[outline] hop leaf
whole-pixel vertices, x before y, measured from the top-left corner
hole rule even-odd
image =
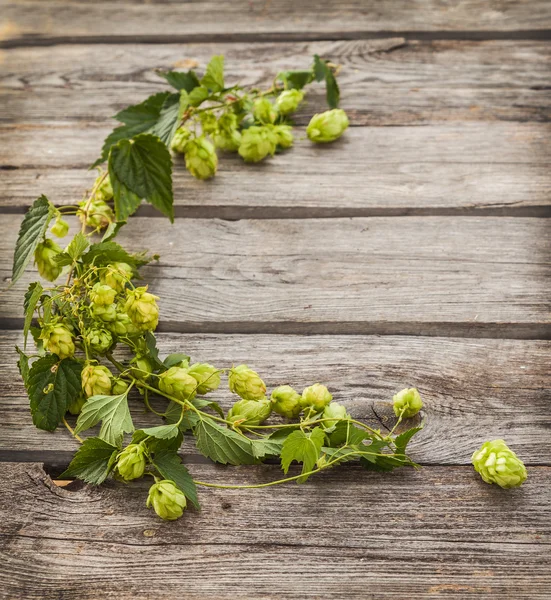
[[[290,465],[293,460],[303,463],[302,474],[312,471],[320,455],[322,446],[325,439],[325,432],[319,427],[315,427],[309,434],[301,430],[295,431],[288,436],[283,444],[281,452],[281,462],[284,473],[287,474]],[[298,483],[304,483],[307,479],[309,475],[305,475],[298,479]]]

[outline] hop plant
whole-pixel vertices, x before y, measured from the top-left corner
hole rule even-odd
[[[502,439],[485,442],[472,456],[472,463],[475,469],[486,483],[492,484],[496,484],[503,488],[510,488],[519,487],[527,478],[527,472],[524,464]]]
[[[62,238],[66,236],[69,230],[69,224],[59,216],[50,230],[52,234],[59,238]]]
[[[146,291],[148,286],[136,288],[135,290],[127,290],[127,299],[125,305],[125,310],[132,321],[141,331],[152,331],[157,327],[159,316],[159,310],[157,304],[158,297]]]
[[[104,354],[110,349],[113,343],[113,338],[110,332],[104,329],[94,327],[89,330],[86,335],[86,341],[93,351],[99,354]]]
[[[142,477],[144,473],[146,465],[146,451],[143,445],[139,444],[130,444],[117,456],[117,470],[119,474],[124,480],[128,481]]]
[[[260,400],[264,399],[266,391],[265,384],[258,374],[246,365],[242,364],[230,370],[228,380],[230,391],[238,395],[243,399],[248,400]]]
[[[325,429],[331,429],[337,424],[339,420],[344,420],[349,418],[345,407],[337,402],[330,402],[325,408],[322,415],[322,419],[331,419],[333,420],[323,422],[321,426]]]
[[[324,410],[327,405],[331,402],[332,396],[326,386],[317,383],[304,389],[300,401],[302,408],[311,408],[317,412]]]
[[[150,489],[146,504],[147,508],[153,507],[157,515],[161,518],[168,521],[175,520],[181,517],[185,508],[187,503],[185,495],[181,492],[173,481],[169,480],[161,480],[152,485]]]
[[[293,140],[292,127],[288,125],[273,125],[273,131],[277,138],[277,145],[284,149],[290,148],[293,144]]]
[[[172,139],[171,144],[171,149],[179,153],[184,153],[187,144],[191,136],[191,132],[187,128],[183,127],[179,127],[176,131]]]
[[[334,141],[340,137],[348,127],[349,123],[346,113],[341,109],[333,109],[313,116],[307,128],[307,134],[310,140],[317,143],[326,143]]]
[[[406,388],[396,394],[393,398],[393,409],[396,416],[398,417],[402,416],[406,418],[412,417],[420,411],[423,405],[419,392],[416,388]]]
[[[277,98],[277,107],[281,115],[287,115],[292,113],[296,111],[304,98],[304,93],[300,90],[296,89],[292,89],[283,91]]]
[[[97,395],[110,395],[112,386],[112,374],[110,370],[104,366],[88,363],[83,367],[81,375],[82,388],[87,398]]]
[[[234,403],[226,418],[236,426],[259,425],[265,422],[270,415],[272,410],[270,401],[266,399],[260,400],[246,400],[242,399]]]
[[[241,157],[247,162],[259,162],[268,156],[272,156],[275,152],[278,142],[278,138],[271,127],[263,126],[251,126],[242,133],[241,143],[238,150]]]
[[[277,112],[274,107],[270,100],[264,97],[262,97],[255,100],[253,106],[253,115],[256,120],[263,124],[273,124],[277,117]]]
[[[108,286],[119,293],[124,291],[127,282],[132,278],[133,270],[131,266],[126,263],[120,262],[115,262],[107,267],[107,268],[101,271],[100,276],[100,282],[104,285]]]
[[[113,304],[116,296],[116,290],[109,286],[98,282],[93,287],[89,294],[90,299],[93,304],[100,306],[109,306]]]
[[[39,337],[43,340],[45,348],[50,352],[57,355],[61,359],[67,358],[73,356],[75,352],[75,346],[72,333],[66,326],[60,323],[49,325],[43,328]]]
[[[40,243],[36,247],[34,255],[35,263],[40,276],[49,281],[55,281],[59,276],[62,270],[56,261],[56,256],[60,254],[62,250],[53,240],[46,238]]]
[[[200,136],[186,143],[185,154],[186,166],[189,172],[197,179],[208,179],[214,176],[217,170],[218,164],[218,158],[214,147],[211,142],[207,140],[205,136]]]
[[[197,386],[197,393],[201,395],[207,394],[208,392],[216,390],[220,384],[220,374],[218,369],[210,364],[202,363],[195,363],[187,369],[188,374],[192,376],[196,382]]]
[[[301,395],[289,385],[284,385],[278,387],[272,391],[271,397],[272,409],[275,412],[289,419],[296,418],[300,413],[302,409],[300,402],[301,398]]]
[[[191,399],[195,396],[198,384],[196,379],[186,371],[187,369],[177,366],[173,366],[163,373],[160,374],[158,384],[161,391],[182,401]]]

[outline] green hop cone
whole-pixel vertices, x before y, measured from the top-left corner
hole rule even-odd
[[[277,143],[280,148],[287,149],[293,145],[293,140],[292,127],[288,125],[273,125],[273,131],[277,138]]]
[[[121,380],[123,379],[115,378],[112,383],[112,388],[111,393],[114,395],[120,395],[124,394],[127,390],[128,389],[128,385],[125,381]]]
[[[289,385],[282,385],[273,390],[271,397],[272,409],[277,413],[289,419],[297,418],[302,409],[300,402],[301,398],[301,395]]]
[[[97,395],[110,395],[112,386],[112,372],[107,368],[100,365],[94,365],[89,363],[84,366],[81,374],[82,388],[87,398]]]
[[[84,201],[79,204],[80,207],[77,214],[82,223],[94,229],[101,229],[106,227],[111,223],[115,221],[115,216],[110,206],[104,201],[100,199],[93,199],[86,210],[87,201]]]
[[[119,474],[124,480],[128,481],[142,477],[144,473],[146,464],[146,452],[144,447],[140,444],[130,444],[121,452],[119,454],[117,458],[117,470]]]
[[[263,124],[273,124],[277,117],[277,112],[270,100],[264,97],[256,99],[253,104],[253,115],[256,121],[258,121]]]
[[[176,131],[171,142],[171,149],[179,153],[184,153],[186,145],[189,140],[191,133],[187,128],[183,127],[179,127]]]
[[[472,455],[472,463],[475,469],[486,483],[492,484],[496,484],[503,488],[510,488],[519,487],[527,478],[527,472],[524,464],[511,449],[509,449],[504,440],[497,439],[495,440],[486,442]]]
[[[109,350],[113,343],[113,338],[110,332],[104,329],[94,327],[87,332],[85,337],[87,343],[95,353],[103,354]]]
[[[100,306],[107,306],[112,305],[116,296],[116,290],[109,286],[98,282],[93,287],[89,294],[90,299],[93,304]]]
[[[50,230],[52,234],[59,238],[62,238],[66,236],[69,230],[69,224],[59,216],[58,216],[54,224]]]
[[[147,292],[147,286],[137,288],[134,290],[127,290],[127,299],[125,305],[125,310],[132,321],[141,331],[152,331],[157,327],[159,316],[159,309],[156,301],[159,297]]]
[[[110,265],[105,269],[102,270],[100,274],[100,280],[103,285],[107,285],[117,292],[123,292],[127,282],[130,281],[133,275],[133,270],[131,266],[126,263],[121,262],[117,262]]]
[[[116,321],[117,317],[117,308],[116,304],[107,305],[107,306],[92,304],[91,307],[91,314],[93,318],[101,321],[107,324],[110,324]]]
[[[194,397],[197,390],[197,382],[195,378],[187,372],[187,369],[177,366],[173,366],[159,376],[158,385],[161,391],[182,401],[190,399]]]
[[[208,392],[216,390],[220,384],[220,374],[218,369],[210,364],[202,363],[195,363],[187,369],[188,374],[194,378],[197,384],[197,393],[201,395],[207,394]]]
[[[71,415],[77,415],[81,412],[83,407],[86,402],[87,398],[83,395],[79,395],[76,400],[73,401],[68,405],[67,410]]]
[[[208,111],[203,111],[205,112],[199,113],[199,120],[200,118],[202,132],[205,134],[211,134],[216,130],[218,126],[218,122],[216,116],[212,112]]]
[[[62,252],[62,250],[52,239],[44,239],[44,241],[38,244],[35,250],[34,257],[36,266],[41,277],[42,277],[48,281],[55,281],[59,276],[62,270],[55,260],[56,256]]]
[[[272,156],[275,152],[278,142],[278,138],[271,127],[263,126],[252,126],[242,132],[241,143],[238,150],[241,157],[247,162],[259,162],[268,156]]]
[[[186,166],[188,170],[195,178],[203,180],[208,179],[214,176],[217,170],[218,160],[214,145],[203,136],[200,136],[186,143],[185,154]]]
[[[140,330],[132,321],[126,312],[116,308],[114,304],[115,309],[114,318],[110,321],[106,322],[106,327],[115,335],[122,337],[130,337],[141,334]]]
[[[150,378],[153,371],[153,366],[151,360],[146,356],[136,356],[131,362],[132,366],[131,370],[131,374],[134,378],[139,380],[146,381]]]
[[[94,196],[95,196],[95,200],[102,202],[107,202],[114,197],[113,189],[111,184],[109,174],[104,177],[104,173],[100,173],[96,179],[94,184],[94,188],[96,188]]]
[[[304,93],[303,91],[295,89],[284,91],[279,95],[276,102],[279,112],[283,115],[287,115],[292,113],[296,111],[298,107],[304,98]]]
[[[317,383],[304,389],[301,398],[300,403],[302,408],[310,407],[317,412],[324,410],[326,406],[332,401],[332,395],[329,391],[326,386]]]
[[[247,400],[241,399],[234,404],[227,415],[227,420],[232,422],[237,427],[241,425],[261,425],[270,415],[272,410],[270,401],[266,399],[262,400]]]
[[[43,340],[45,348],[50,352],[57,355],[61,359],[67,358],[73,356],[75,352],[75,347],[72,334],[66,326],[62,324],[50,324],[41,331],[39,338]]]
[[[258,374],[246,365],[242,364],[230,370],[228,380],[230,391],[238,395],[243,399],[248,400],[261,400],[265,398],[266,388],[265,384]]]
[[[169,480],[161,480],[152,485],[150,489],[146,504],[149,509],[152,506],[159,517],[165,520],[175,520],[181,517],[185,508],[187,503],[185,495],[179,489],[173,481]]]
[[[322,427],[327,430],[327,429],[331,429],[337,424],[339,420],[343,420],[349,418],[345,407],[337,402],[330,402],[325,408],[321,418],[324,419],[333,419],[330,421],[326,421],[322,423]]]
[[[337,139],[342,135],[349,125],[349,121],[345,112],[341,109],[334,109],[320,114],[315,114],[312,118],[307,128],[307,134],[310,140],[317,143],[324,143],[331,142]]]
[[[237,130],[238,124],[236,115],[232,113],[224,113],[218,120],[217,130],[213,134],[213,140],[216,147],[227,152],[233,152],[237,151],[241,142],[241,133]]]
[[[412,417],[418,413],[423,406],[420,394],[416,388],[406,388],[397,393],[393,398],[393,408],[394,412],[397,417],[401,415],[406,418]]]

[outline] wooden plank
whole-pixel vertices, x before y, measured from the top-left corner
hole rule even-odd
[[[407,386],[418,386],[425,404],[423,413],[427,427],[410,443],[413,458],[424,464],[468,465],[473,452],[486,439],[504,438],[515,449],[527,464],[551,465],[550,415],[551,383],[548,360],[551,342],[539,341],[359,336],[188,335],[158,334],[161,356],[181,350],[191,355],[193,360],[210,362],[221,368],[243,363],[251,365],[262,375],[269,389],[288,383],[299,389],[317,381],[325,383],[338,401],[346,405],[352,415],[382,429],[392,426],[390,403],[394,393]],[[0,459],[39,460],[56,466],[66,464],[77,445],[68,433],[62,430],[54,435],[35,429],[31,421],[26,394],[17,370],[14,344],[22,345],[22,333],[3,331],[0,336],[0,387],[3,391],[0,400]],[[136,427],[158,425],[158,418],[143,414],[142,402],[137,398],[131,404]],[[212,395],[226,410],[234,399],[225,387]],[[195,458],[197,453],[190,440],[185,447],[185,453]]]
[[[342,105],[356,125],[396,125],[459,121],[528,121],[549,121],[551,117],[551,101],[547,88],[551,59],[551,46],[543,42],[499,41],[475,42],[407,42],[403,37],[390,39],[286,44],[257,44],[125,45],[81,45],[15,49],[5,53],[3,84],[2,122],[33,122],[77,120],[96,122],[109,118],[125,106],[140,102],[149,95],[167,88],[166,82],[157,76],[153,70],[197,64],[202,70],[212,55],[223,53],[226,57],[226,81],[268,89],[279,70],[310,67],[314,53],[326,57],[341,65],[339,80],[342,92]],[[325,98],[322,84],[309,88],[308,103],[295,117],[296,123],[306,125],[312,114],[325,109]]]
[[[551,124],[501,123],[471,123],[392,128],[367,127],[349,129],[341,140],[328,147],[315,146],[304,138],[304,130],[298,130],[295,147],[259,165],[247,165],[237,156],[221,155],[217,177],[207,182],[194,180],[185,169],[182,157],[176,158],[174,171],[176,212],[178,216],[236,218],[257,217],[310,217],[477,213],[549,215],[549,166],[551,162]],[[57,204],[74,203],[93,182],[96,173],[86,170],[98,154],[103,140],[110,130],[108,126],[66,124],[52,125],[0,125],[0,207],[21,211],[43,192]]]
[[[444,32],[537,32],[551,27],[551,11],[546,0],[519,1],[495,0],[490,4],[482,0],[465,0],[448,4],[433,0],[413,3],[406,0],[397,0],[391,3],[381,3],[376,0],[350,0],[337,2],[328,0],[297,2],[290,0],[276,0],[265,2],[243,0],[175,3],[155,2],[154,7],[148,2],[119,2],[114,5],[80,0],[69,3],[58,1],[5,1],[2,6],[5,21],[4,45],[90,41],[114,39],[121,42],[141,40],[158,42],[173,39],[189,41],[209,39],[223,41],[246,40],[333,39],[345,36],[360,37],[379,32]]]
[[[120,235],[120,243],[132,250],[147,249],[162,256],[160,261],[143,269],[144,278],[160,298],[162,328],[172,331],[215,333],[367,333],[518,337],[546,337],[551,335],[549,300],[551,281],[549,274],[550,250],[548,221],[544,219],[493,218],[407,217],[387,218],[220,221],[200,219],[178,219],[172,227],[165,218],[133,219]],[[11,261],[21,215],[5,215],[0,224],[0,279],[9,280]],[[23,292],[36,275],[29,271],[18,284],[4,293],[4,319],[20,325]]]
[[[153,589],[157,598],[307,598],[431,598],[438,597],[547,599],[551,593],[550,552],[551,468],[530,468],[528,481],[520,490],[504,491],[481,482],[469,468],[425,468],[421,472],[403,471],[389,475],[369,473],[349,466],[329,471],[301,486],[291,485],[260,490],[202,490],[202,512],[189,511],[179,522],[163,523],[144,506],[148,482],[110,484],[102,488],[59,489],[37,465],[3,464],[1,472],[0,523],[3,557],[0,566],[3,598],[87,600],[110,596],[123,600],[150,598]],[[277,467],[214,468],[193,466],[194,475],[210,481],[266,482],[278,476]]]

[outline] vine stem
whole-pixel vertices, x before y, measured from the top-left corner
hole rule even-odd
[[[70,426],[65,417],[64,418],[63,416],[62,421],[65,426],[74,438],[82,444],[84,441],[79,435],[75,433],[74,429]]]

